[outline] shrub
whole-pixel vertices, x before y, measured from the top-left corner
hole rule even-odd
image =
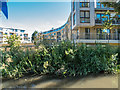
[[[28,48],[25,50],[20,49],[20,48],[13,54],[14,50],[13,49],[10,51],[0,51],[2,57],[2,61],[0,64],[1,65],[0,68],[2,71],[2,75],[3,77],[12,78],[16,78],[21,77],[26,74],[50,74],[58,76],[60,76],[58,75],[66,77],[69,76],[76,76],[87,75],[91,73],[94,74],[102,72],[112,73],[119,72],[120,67],[118,61],[118,53],[117,48],[107,45],[102,46],[104,45],[97,44],[94,46],[88,46],[84,44],[83,44],[79,46],[74,43],[72,45],[70,41],[64,42],[66,41],[64,41],[60,43],[47,48],[43,45],[41,45],[37,48],[39,49],[30,49]]]

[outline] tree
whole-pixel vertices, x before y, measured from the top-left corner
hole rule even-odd
[[[115,8],[114,9],[117,13],[116,12],[116,19],[119,20],[120,18],[120,17],[117,16],[118,15],[120,15],[120,0],[114,0],[114,2],[100,2],[105,5],[103,6],[111,7]],[[118,26],[119,29],[120,25],[117,25],[116,28]],[[119,31],[118,30],[118,32],[119,32]],[[119,36],[118,35],[118,37],[119,37]]]
[[[37,37],[38,31],[34,31],[34,33],[32,35],[32,41],[35,45],[37,41]]]
[[[114,2],[100,2],[105,5],[103,6],[112,7],[113,7],[116,12],[119,12],[116,14],[120,14],[120,0],[114,0]]]
[[[9,45],[11,51],[13,51],[14,54],[15,52],[14,51],[20,50],[19,49],[21,41],[20,43],[20,37],[15,34],[11,35],[9,38],[7,35],[7,41]]]
[[[115,27],[112,23],[114,17],[111,17],[110,11],[108,10],[109,11],[105,12],[104,16],[102,18],[104,19],[103,23],[103,27],[105,31],[108,35],[108,44],[109,42],[109,32],[106,31],[109,30],[109,31]]]

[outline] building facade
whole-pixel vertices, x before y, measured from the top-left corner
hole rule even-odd
[[[105,6],[99,2],[96,2],[99,0],[79,0],[79,3],[78,0],[77,1],[73,0],[72,5],[71,11],[72,15],[72,26],[73,36],[73,40],[74,38],[76,42],[89,42],[87,43],[96,42],[94,41],[99,42],[104,42],[102,43],[108,42],[108,39],[111,43],[115,42],[118,43],[118,41],[120,38],[120,25],[119,27],[120,23],[120,15],[118,15],[118,18],[114,18],[114,21],[113,19],[112,24],[116,26],[117,27],[110,29],[112,30],[107,30],[107,34],[106,32],[103,31],[105,31],[103,26],[104,21],[108,18],[111,20],[116,15],[116,11],[115,13],[114,8],[109,8],[106,6]],[[107,15],[104,13],[108,11],[109,9],[110,15]],[[107,18],[103,18],[104,15]]]
[[[4,28],[0,27],[0,44],[7,44],[6,40],[8,39],[5,37],[9,36],[8,37],[14,34],[17,34],[15,35],[20,36],[20,39],[21,43],[30,43],[30,38],[28,37],[28,33],[25,32],[25,30],[18,29],[8,28]]]
[[[105,6],[96,0],[73,0],[71,3],[71,12],[66,24],[59,28],[47,31],[47,32],[40,33],[40,35],[38,36],[44,37],[51,40],[52,39],[56,40],[54,41],[69,40],[74,40],[75,42],[82,43],[93,43],[97,42],[102,43],[108,43],[108,39],[110,43],[120,43],[118,42],[120,39],[120,15],[117,15],[117,18],[115,18],[116,12],[115,13],[114,8]],[[113,26],[114,24],[115,26],[114,28],[105,30],[103,26],[104,20],[105,22],[108,17],[110,20],[113,19],[112,22]],[[108,11],[109,9],[110,15],[107,15],[104,13]],[[107,18],[103,18],[104,15]],[[55,38],[51,38],[51,34],[53,37]],[[41,40],[44,40],[44,38],[41,38]]]

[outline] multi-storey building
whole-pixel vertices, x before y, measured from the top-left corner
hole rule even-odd
[[[71,11],[72,15],[72,27],[73,35],[73,39],[75,39],[75,41],[80,42],[89,42],[87,43],[96,42],[94,41],[99,42],[108,42],[109,39],[109,42],[113,43],[114,42],[118,43],[119,38],[120,30],[120,26],[119,28],[120,22],[120,15],[118,15],[118,17],[119,19],[114,18],[114,20],[112,22],[113,25],[116,25],[116,27],[110,30],[106,30],[108,31],[108,33],[104,33],[103,25],[102,25],[106,19],[107,18],[111,19],[112,18],[116,15],[116,13],[112,7],[108,8],[109,7],[105,6],[99,2],[96,2],[99,0],[79,0],[79,2],[77,2],[78,0],[77,1],[73,0],[72,5]],[[109,9],[110,15],[107,15],[104,13],[108,11]],[[103,16],[106,16],[106,18],[103,18]]]
[[[30,42],[30,38],[28,37],[28,33],[25,32],[25,30],[18,29],[8,28],[4,28],[0,27],[0,44],[6,44],[7,43],[6,40],[7,40],[6,36],[8,36],[8,37],[14,34],[17,34],[15,35],[20,36],[20,39],[21,43],[29,43]]]
[[[62,26],[58,28],[54,29],[44,32],[39,33],[38,36],[39,40],[41,41],[46,40],[50,40],[58,42],[58,41],[67,40],[71,40],[72,39],[71,36],[72,31],[71,28],[72,28],[71,25],[71,13],[70,15],[67,22]]]
[[[120,39],[120,15],[117,15],[117,20],[116,18],[112,18],[117,14],[116,13],[114,10],[114,8],[105,6],[96,0],[73,0],[71,3],[71,12],[66,24],[59,28],[51,30],[46,32],[40,33],[40,36],[46,36],[44,37],[51,40],[53,38],[49,37],[52,35],[54,36],[54,40],[57,41],[65,40],[69,39],[70,40],[74,40],[75,42],[86,43],[96,43],[94,42],[107,43],[109,40],[109,43],[120,43],[118,42]],[[110,29],[104,30],[103,23],[107,19],[102,17],[105,16],[110,19],[115,19],[112,22],[112,24],[116,26],[112,29]],[[105,15],[105,11],[106,13],[109,9],[110,15]],[[105,32],[103,31],[107,31],[107,33]],[[43,40],[43,39],[44,38],[40,39]]]

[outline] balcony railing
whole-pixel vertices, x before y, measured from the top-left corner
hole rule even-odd
[[[120,20],[114,20],[113,19],[112,24],[120,24]],[[104,23],[105,22],[101,20],[97,20],[96,18],[95,23],[100,24]]]
[[[120,40],[120,34],[112,33],[108,34],[104,33],[92,33],[88,34],[84,33],[80,33],[79,35],[75,34],[72,36],[74,40],[80,39],[91,40]]]

